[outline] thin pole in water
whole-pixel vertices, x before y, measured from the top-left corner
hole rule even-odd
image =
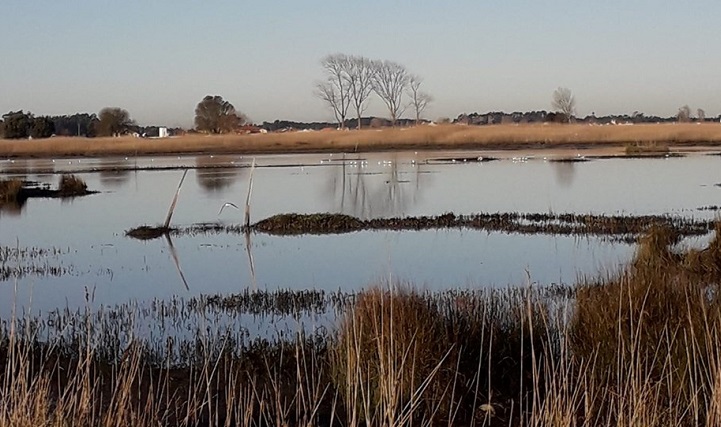
[[[250,174],[249,182],[249,186],[246,200],[245,209],[245,227],[248,231],[250,227],[250,202],[252,191],[253,179],[253,175],[256,164],[255,158],[253,158]]]
[[[164,224],[164,228],[168,230],[170,223],[179,195],[183,182],[187,174],[188,170],[186,168],[180,181],[174,197],[171,204]]]

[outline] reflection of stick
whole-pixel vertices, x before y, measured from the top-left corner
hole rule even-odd
[[[244,234],[245,238],[246,248],[247,250],[252,281],[253,283],[253,287],[257,292],[257,285],[255,271],[254,266],[254,262],[251,250],[251,245],[250,232],[247,228]]]
[[[185,277],[181,269],[178,256],[169,234],[165,234],[169,248],[170,253],[175,265],[177,270],[186,289],[189,291],[189,286]]]
[[[184,172],[182,177],[180,181],[176,192],[169,209],[164,226],[165,230],[169,228],[170,223],[177,201],[184,180],[188,170],[186,169]]]
[[[252,191],[253,177],[253,173],[256,165],[255,158],[253,158],[250,175],[249,182],[249,186],[246,200],[245,211],[245,227],[247,231],[250,226],[250,202]]]

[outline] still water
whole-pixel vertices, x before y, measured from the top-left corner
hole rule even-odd
[[[616,271],[633,255],[634,246],[595,238],[494,233],[465,230],[402,231],[367,231],[340,235],[283,237],[253,234],[248,241],[241,235],[215,234],[173,237],[172,246],[164,239],[145,242],[128,239],[124,232],[136,226],[162,224],[184,168],[190,167],[171,223],[176,226],[213,222],[236,224],[243,221],[243,211],[219,208],[227,201],[243,207],[248,190],[251,158],[238,156],[175,157],[126,159],[0,160],[1,178],[16,177],[56,185],[61,172],[74,172],[100,193],[70,200],[30,199],[20,208],[0,210],[0,242],[1,246],[52,250],[36,257],[10,257],[3,267],[36,266],[18,278],[0,280],[0,298],[37,312],[85,305],[86,293],[94,293],[94,304],[111,305],[134,301],[238,292],[248,289],[292,289],[357,290],[375,283],[406,282],[421,288],[436,289],[515,285],[565,283]],[[550,162],[542,157],[505,158],[490,162],[462,161],[478,157],[479,153],[381,153],[366,155],[313,155],[259,156],[252,180],[251,217],[254,222],[279,213],[343,213],[366,219],[382,217],[507,212],[541,213],[650,214],[713,218],[716,211],[698,209],[721,204],[721,157],[701,155],[663,159],[606,159],[575,163]],[[0,316],[9,313],[12,303],[0,303]]]

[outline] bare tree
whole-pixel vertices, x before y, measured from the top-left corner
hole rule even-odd
[[[687,105],[683,105],[685,106],[680,107],[677,113],[676,117],[678,122],[683,122],[681,123],[689,122],[691,118],[691,110],[689,106]]]
[[[570,122],[576,110],[576,102],[571,90],[563,87],[560,87],[553,92],[552,106],[556,111],[556,112],[564,115],[567,122]]]
[[[352,56],[348,58],[348,65],[346,75],[349,90],[353,105],[355,109],[358,122],[356,128],[361,129],[361,120],[362,114],[366,107],[366,103],[373,89],[373,65],[372,61],[364,57],[358,56]]]
[[[326,75],[326,81],[317,84],[316,87],[315,95],[328,104],[333,111],[340,128],[345,128],[345,122],[351,99],[348,75],[350,60],[348,56],[343,54],[334,54],[324,57],[321,61],[321,65]]]
[[[409,79],[408,90],[408,94],[411,99],[411,105],[414,107],[416,124],[419,124],[423,112],[429,103],[433,101],[433,97],[425,92],[419,90],[423,79],[416,75],[412,75]]]
[[[392,124],[395,125],[397,120],[405,109],[402,100],[404,92],[408,86],[410,78],[409,74],[404,66],[394,62],[385,60],[387,61],[373,61],[373,90],[381,99],[388,109]]]
[[[706,118],[706,114],[704,109],[698,108],[697,111],[697,118],[699,122],[704,122]]]

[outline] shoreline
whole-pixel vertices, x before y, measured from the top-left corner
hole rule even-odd
[[[682,153],[721,151],[721,125],[715,123],[651,124],[606,126],[581,124],[562,125],[552,124],[471,126],[460,125],[420,126],[408,128],[347,130],[236,135],[207,135],[195,134],[161,139],[125,137],[112,138],[56,137],[39,140],[0,140],[0,158],[58,158],[85,157],[201,155],[205,154],[248,155],[349,153],[378,153],[394,151],[452,152],[467,151],[512,153],[517,152],[542,153],[555,156],[574,156],[579,153],[586,156],[625,155],[628,146],[637,146],[641,148],[637,155],[655,152]]]

